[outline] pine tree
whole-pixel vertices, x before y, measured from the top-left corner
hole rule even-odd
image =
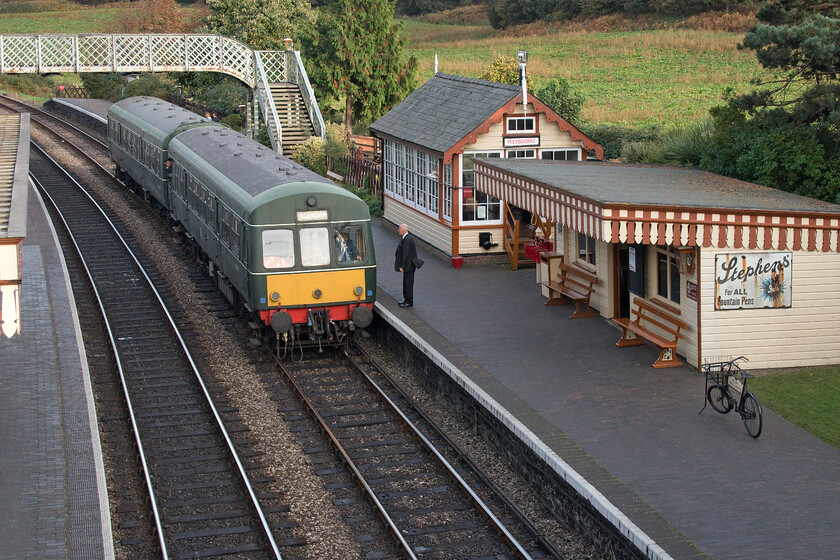
[[[758,14],[759,23],[745,35],[743,47],[755,50],[759,63],[779,77],[760,84],[762,88],[751,93],[731,98],[726,105],[710,110],[716,127],[708,150],[700,165],[707,170],[840,204],[840,8],[834,0],[776,0],[762,7]]]
[[[382,115],[415,88],[416,60],[404,54],[404,41],[400,35],[400,27],[393,22],[395,0],[335,0],[330,2],[320,14],[312,32],[304,41],[304,51],[308,60],[307,67],[309,76],[322,94],[337,100],[343,100],[345,107],[345,124],[350,132],[354,118],[366,122],[371,122]]]
[[[780,78],[760,84],[765,88],[736,99],[738,107],[753,112],[759,108],[781,108],[788,112],[793,123],[802,124],[824,122],[840,127],[840,8],[837,3],[825,0],[778,0],[764,6],[757,15],[760,23],[747,33],[742,46],[756,51],[757,59],[763,67],[780,73]]]

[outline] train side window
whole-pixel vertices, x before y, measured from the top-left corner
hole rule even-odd
[[[268,269],[280,269],[293,267],[295,263],[293,232],[290,230],[264,230],[262,233],[262,242],[263,266]]]
[[[361,227],[350,227],[336,228],[334,231],[334,238],[336,253],[336,261],[339,263],[350,263],[363,261],[365,258],[365,251],[364,238]]]
[[[327,228],[323,227],[317,228],[304,228],[300,230],[301,262],[303,266],[322,266],[329,265],[331,260],[330,255],[329,234]]]

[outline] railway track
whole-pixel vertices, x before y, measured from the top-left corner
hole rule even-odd
[[[319,471],[328,486],[340,491],[348,484],[345,470],[334,467],[331,456],[334,449],[387,527],[387,532],[406,558],[561,558],[559,554],[428,418],[424,416],[359,347],[351,343],[347,349],[310,354],[304,362],[290,364],[277,359],[278,366],[309,408],[311,414],[335,448],[314,448],[310,460],[321,465]],[[308,423],[308,419],[291,410],[287,422]],[[372,541],[367,556],[383,554]]]
[[[107,170],[113,167],[109,156],[107,143],[73,124],[49,112],[6,96],[0,96],[0,108],[7,111],[20,112],[29,112],[33,125],[41,125],[46,129],[60,134],[62,138],[74,146],[82,148],[85,152],[85,156],[93,161],[97,167]]]
[[[175,323],[154,288],[153,283],[100,208],[61,169],[38,150],[32,150],[30,168],[40,188],[57,209],[83,261],[99,301],[121,377],[128,413],[133,427],[158,536],[161,555],[165,558],[191,558],[209,555],[250,558],[281,558],[271,527],[282,527],[288,506],[275,496],[263,496],[261,504],[247,476],[248,462],[236,453],[233,438],[248,439],[243,432],[234,437],[221,416],[232,411],[216,408]]]

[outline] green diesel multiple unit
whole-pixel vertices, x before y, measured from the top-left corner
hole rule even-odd
[[[299,341],[342,341],[351,328],[369,326],[376,294],[376,267],[368,206],[354,194],[241,134],[156,98],[138,97],[119,101],[109,112],[109,140],[112,157],[132,185],[147,192],[182,229],[204,258],[222,291],[233,301],[239,301],[278,333]]]

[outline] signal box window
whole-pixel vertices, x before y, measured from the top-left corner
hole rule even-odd
[[[500,200],[475,189],[475,179],[474,164],[470,157],[477,157],[500,158],[500,152],[489,152],[485,153],[475,153],[465,154],[463,158],[462,183],[462,222],[477,221],[497,221],[501,219],[501,204]]]
[[[334,232],[334,236],[336,255],[336,261],[339,263],[357,263],[363,261],[365,257],[365,249],[363,233],[360,227],[350,227],[336,228]]]
[[[264,230],[262,233],[262,242],[263,266],[268,269],[281,269],[294,267],[295,263],[293,232],[290,230]]]
[[[322,266],[329,265],[331,261],[330,244],[330,237],[327,228],[323,227],[317,228],[305,228],[300,230],[301,264],[304,266]]]
[[[577,149],[572,149],[568,150],[564,149],[560,149],[556,150],[540,150],[540,158],[544,160],[567,161],[580,161],[580,151]]]

